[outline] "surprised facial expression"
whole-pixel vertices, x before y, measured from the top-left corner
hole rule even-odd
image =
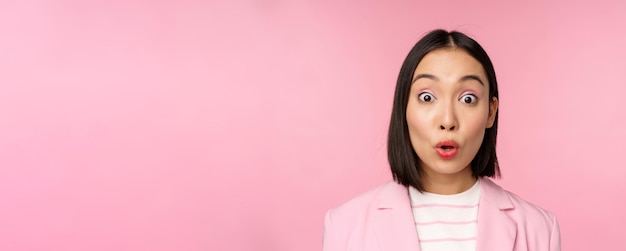
[[[471,162],[480,148],[487,128],[493,126],[498,105],[498,98],[489,99],[489,83],[482,65],[474,58],[462,49],[454,48],[443,48],[432,51],[425,55],[416,68],[414,73],[406,111],[406,116],[411,143],[420,160],[420,167],[427,176],[438,176],[471,175]]]

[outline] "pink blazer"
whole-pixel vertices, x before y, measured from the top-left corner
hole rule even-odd
[[[328,211],[325,218],[323,251],[344,251],[348,250],[369,251],[379,250],[390,251],[411,251],[420,250],[419,242],[410,204],[407,188],[395,182],[391,181],[358,196],[338,207]],[[502,251],[511,250],[556,251],[560,250],[560,234],[558,222],[553,214],[526,201],[516,195],[505,190],[487,178],[481,178],[481,194],[478,213],[477,245],[476,250],[481,251]]]

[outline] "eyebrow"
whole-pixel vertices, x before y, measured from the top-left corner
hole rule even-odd
[[[435,81],[439,81],[439,80],[436,76],[429,74],[419,74],[412,80],[411,84],[415,83],[418,80],[422,78],[425,78],[430,79]],[[479,82],[480,84],[484,86],[484,84],[482,80],[476,75],[472,75],[474,74],[470,75],[467,75],[462,77],[459,81],[460,82],[462,82],[470,80],[475,80]]]

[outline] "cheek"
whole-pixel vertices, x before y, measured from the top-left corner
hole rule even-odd
[[[463,122],[469,127],[473,130],[485,130],[487,124],[489,120],[490,108],[489,103],[483,100],[476,106],[459,113],[462,117]]]
[[[427,142],[427,136],[430,131],[429,128],[429,120],[424,112],[417,109],[413,109],[409,105],[406,116],[410,140],[412,145],[414,148],[426,145],[424,144],[419,144],[419,142]]]
[[[409,104],[407,107],[406,116],[407,123],[409,130],[409,132],[414,132],[419,131],[424,128],[426,121],[423,113],[413,105]]]
[[[468,118],[467,128],[472,131],[476,133],[476,132],[485,131],[488,120],[488,114],[484,114],[480,113],[482,114],[476,114],[476,116],[472,116],[471,118]]]
[[[486,124],[488,119],[488,114],[484,113],[480,113],[478,114],[474,114],[474,116],[468,116],[465,121],[466,121],[464,129],[465,129],[464,134],[468,137],[467,139],[471,141],[471,144],[479,148],[482,143],[484,136],[486,128]]]

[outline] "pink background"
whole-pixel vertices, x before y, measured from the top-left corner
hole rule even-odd
[[[493,59],[500,84],[500,111],[499,156],[504,177],[497,183],[558,215],[565,250],[621,250],[626,236],[624,143],[626,139],[626,2],[622,0],[605,1],[461,1],[457,3],[446,1],[222,1],[1,1],[0,6],[0,250],[320,250],[324,211],[371,187],[389,179],[385,142],[396,76],[409,48],[426,32],[434,28],[457,29],[477,38]]]

